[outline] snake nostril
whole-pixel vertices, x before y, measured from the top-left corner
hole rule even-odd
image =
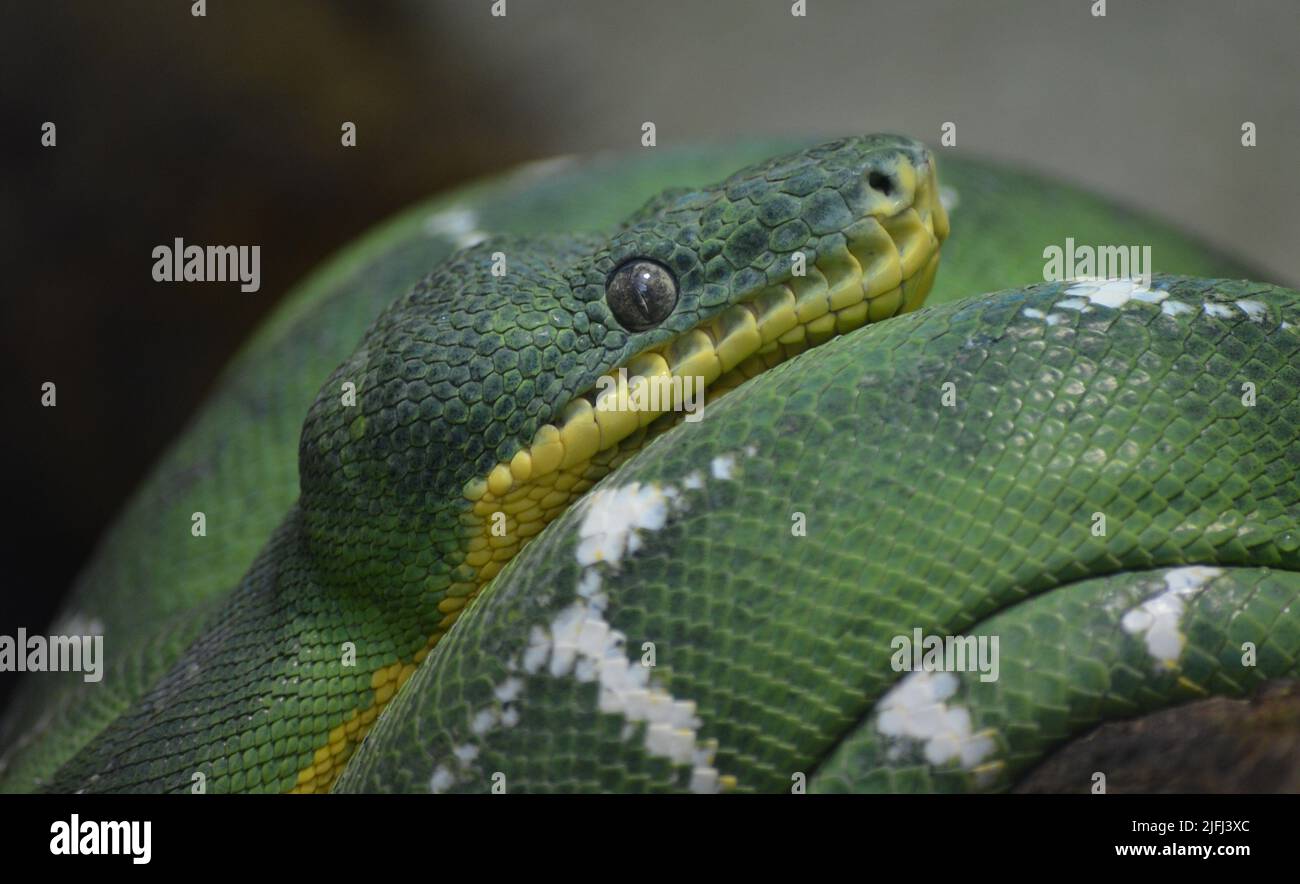
[[[892,177],[884,173],[877,171],[873,171],[869,173],[867,183],[873,189],[878,191],[887,196],[892,196],[895,189],[895,183]]]

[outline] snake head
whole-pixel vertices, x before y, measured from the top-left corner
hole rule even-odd
[[[455,255],[376,320],[356,351],[325,385],[307,417],[300,446],[302,505],[310,538],[347,556],[349,574],[364,574],[357,561],[394,559],[402,565],[364,576],[370,581],[438,571],[433,585],[481,586],[508,556],[603,474],[697,405],[835,335],[918,307],[932,283],[947,226],[930,153],[918,141],[878,134],[841,139],[747,167],[714,186],[663,191],[606,236],[570,235],[492,239]],[[515,544],[502,544],[487,524],[500,513]],[[356,386],[356,404],[345,405],[338,391],[348,380]],[[453,573],[429,562],[431,547]]]
[[[933,282],[940,246],[948,233],[948,220],[939,199],[933,161],[923,144],[902,137],[881,135],[843,139],[745,168],[714,187],[664,192],[635,214],[593,254],[570,271],[570,285],[587,310],[592,345],[612,352],[611,364],[622,365],[639,353],[658,352],[669,357],[693,357],[685,368],[696,369],[710,383],[740,367],[742,379],[834,335],[918,307]],[[611,288],[629,268],[656,266],[679,290],[672,313],[647,328],[626,323],[611,302]]]
[[[748,167],[712,187],[668,190],[655,197],[598,246],[563,269],[567,284],[566,308],[597,362],[566,379],[564,389],[583,392],[560,403],[523,451],[558,440],[566,449],[562,465],[607,451],[657,420],[656,430],[673,425],[668,413],[681,413],[676,387],[689,385],[713,398],[808,348],[866,324],[918,308],[933,282],[949,222],[940,200],[933,159],[923,144],[900,136],[876,135],[841,139]],[[674,386],[672,398],[659,397],[662,407],[634,409],[626,406],[652,386]],[[545,466],[555,458],[554,450],[542,451]],[[495,487],[503,487],[507,478],[499,470]]]

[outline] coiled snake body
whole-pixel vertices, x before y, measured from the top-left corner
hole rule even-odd
[[[873,135],[784,151],[753,144],[650,163],[538,171],[469,191],[380,231],[309,283],[231,369],[221,390],[124,515],[69,603],[67,619],[102,623],[111,666],[99,691],[70,680],[23,696],[7,718],[4,787],[100,791],[612,791],[951,790],[1007,788],[1055,747],[1102,721],[1292,677],[1300,644],[1300,369],[1300,298],[1264,283],[1182,276],[1038,283],[1043,244],[1096,232],[1101,241],[1151,243],[1161,269],[1223,276],[1237,270],[1160,229],[1060,187],[957,161],[955,231],[935,305],[923,309],[949,228],[931,155],[910,139]],[[967,663],[926,666],[910,644],[932,636]],[[701,420],[681,413],[692,379],[705,385]],[[464,244],[412,289],[410,268]],[[205,511],[210,537],[189,536],[190,511]],[[552,232],[520,235],[492,213]]]

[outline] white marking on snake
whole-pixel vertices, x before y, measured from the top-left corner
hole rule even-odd
[[[588,498],[588,510],[579,531],[580,540],[577,551],[577,561],[585,567],[603,561],[617,567],[625,552],[634,554],[640,547],[640,530],[660,530],[667,520],[669,503],[678,493],[671,487],[662,490],[657,486],[634,484],[612,489],[600,489]]]
[[[1267,313],[1266,305],[1261,302],[1252,300],[1239,300],[1234,303],[1247,315],[1250,320],[1258,322],[1262,322]]]
[[[1085,298],[1091,304],[1117,309],[1132,300],[1155,304],[1169,298],[1169,293],[1162,289],[1151,289],[1139,279],[1129,278],[1080,280],[1065,291],[1065,295]],[[1058,306],[1066,306],[1063,301]]]
[[[1201,590],[1208,581],[1223,573],[1222,569],[1204,566],[1189,566],[1168,570],[1164,576],[1165,590],[1125,614],[1120,623],[1128,634],[1143,636],[1149,654],[1169,668],[1176,666],[1186,640],[1179,628],[1187,599]]]
[[[426,235],[450,239],[458,249],[468,248],[488,238],[488,233],[477,228],[478,216],[473,210],[463,207],[452,207],[431,215],[425,220],[424,227]]]
[[[513,676],[508,678],[495,688],[494,695],[501,703],[508,703],[516,699],[522,690],[523,686],[523,680]]]
[[[1161,304],[1161,310],[1163,314],[1171,316],[1193,312],[1193,307],[1183,302],[1177,301],[1167,301]]]
[[[1224,318],[1231,317],[1234,313],[1230,306],[1223,304],[1206,302],[1203,306],[1204,312],[1208,315]]]
[[[734,471],[735,459],[733,455],[721,455],[713,458],[711,464],[711,471],[714,478],[722,480],[727,480],[731,479]]]
[[[477,712],[471,723],[471,730],[475,735],[480,736],[484,735],[495,725],[500,717],[495,709],[487,708]]]
[[[973,733],[970,712],[965,706],[949,705],[946,701],[956,693],[959,683],[956,675],[950,672],[933,672],[922,670],[906,676],[880,700],[875,727],[883,736],[924,742],[923,755],[931,765],[941,765],[957,759],[963,769],[972,770],[995,750],[994,741],[987,732]]]
[[[1043,314],[1045,313],[1037,308],[1027,307],[1022,310],[1022,315],[1029,319],[1041,319],[1049,326],[1055,326],[1065,323],[1068,319],[1067,315],[1060,313]]]
[[[1056,308],[1080,311],[1087,307],[1089,303],[1086,299],[1078,298],[1067,298],[1054,305]]]
[[[455,778],[451,771],[445,766],[439,765],[435,770],[431,777],[429,787],[431,792],[437,794],[443,793],[449,790],[455,783]]]

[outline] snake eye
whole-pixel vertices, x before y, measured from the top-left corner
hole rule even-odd
[[[677,301],[678,291],[676,280],[668,269],[658,263],[645,259],[637,258],[625,262],[609,278],[606,285],[606,297],[608,305],[618,322],[628,331],[641,331],[657,325],[671,313]]]
[[[892,196],[895,185],[891,176],[877,171],[871,171],[868,177],[868,185],[886,196]]]

